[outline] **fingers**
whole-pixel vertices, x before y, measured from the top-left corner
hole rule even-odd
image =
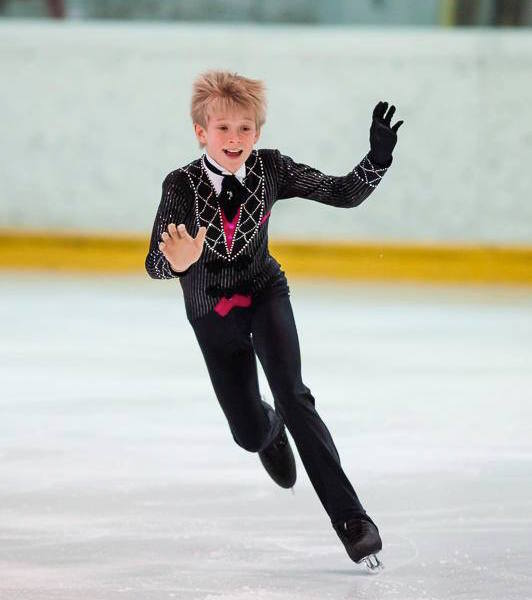
[[[384,125],[396,133],[399,128],[404,122],[403,120],[399,121],[391,128],[391,120],[394,115],[396,111],[395,105],[391,105],[388,109],[388,102],[380,101],[375,107],[373,113],[373,118],[378,122],[376,123]]]
[[[378,104],[380,104],[380,111],[379,109],[378,119],[379,121],[383,121],[385,117],[385,113],[388,107],[388,102],[382,101]]]
[[[387,126],[390,126],[392,117],[395,112],[396,109],[394,105],[392,105],[384,117],[384,121]]]
[[[385,109],[384,104],[388,104],[381,101],[375,106],[375,107],[373,111],[373,119],[382,119]]]
[[[169,235],[174,239],[178,239],[181,237],[180,236],[177,229],[175,224],[174,223],[170,223],[167,228],[168,230]]]
[[[197,245],[203,245],[206,235],[207,229],[205,226],[201,226],[198,231],[197,235],[194,239]]]
[[[159,248],[161,252],[165,258],[169,259],[168,250],[168,248],[164,242],[160,242],[159,244]]]
[[[392,129],[395,133],[404,122],[403,120],[399,121],[392,127]]]
[[[179,224],[177,228],[177,230],[178,234],[181,239],[187,239],[188,241],[192,241],[193,239],[191,235],[187,232],[186,227],[184,224]]]
[[[160,235],[165,240],[165,236],[177,240],[187,238],[192,239],[186,230],[186,226],[184,224],[180,224],[176,227],[175,223],[170,223],[168,226],[168,233],[164,232]]]
[[[168,225],[168,232],[164,231],[161,235],[162,241],[159,245],[159,247],[162,251],[165,243],[172,239],[176,240],[179,239],[188,239],[192,241],[198,242],[202,245],[206,237],[207,229],[204,225],[200,227],[195,238],[194,238],[186,231],[186,227],[184,224],[180,224],[176,227],[173,223]]]

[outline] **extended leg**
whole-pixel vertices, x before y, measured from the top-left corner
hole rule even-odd
[[[365,511],[341,466],[338,453],[330,433],[315,408],[315,400],[310,390],[302,381],[300,350],[296,326],[289,296],[283,295],[264,300],[254,308],[252,322],[252,341],[269,383],[275,402],[276,409],[281,415],[294,440],[303,463],[312,484],[332,522],[363,514]]]

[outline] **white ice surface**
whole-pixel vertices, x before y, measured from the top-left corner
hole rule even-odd
[[[202,356],[184,313],[180,289],[175,282],[155,282],[143,277],[73,278],[51,274],[4,274],[0,277],[0,392],[0,599],[5,600],[156,600],[171,598],[187,600],[442,599],[532,599],[532,289],[331,284],[291,281],[292,300],[302,348],[303,379],[316,397],[316,407],[333,434],[344,467],[367,510],[382,530],[385,571],[375,578],[350,561],[335,534],[299,460],[295,495],[274,485],[255,456],[235,445],[212,391]],[[269,401],[272,397],[261,370],[261,385]]]

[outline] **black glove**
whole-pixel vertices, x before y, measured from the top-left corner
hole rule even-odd
[[[390,127],[392,117],[395,111],[395,106],[392,105],[386,113],[388,106],[388,102],[381,101],[375,107],[373,111],[373,118],[370,130],[370,141],[371,149],[368,157],[371,162],[381,166],[390,166],[392,158],[392,153],[397,141],[397,131],[404,121],[399,121],[392,127]]]

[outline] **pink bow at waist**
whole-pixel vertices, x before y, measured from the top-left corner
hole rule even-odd
[[[232,308],[236,306],[243,307],[249,307],[251,304],[251,295],[243,295],[238,293],[233,295],[229,298],[222,297],[219,301],[215,306],[214,309],[220,316],[225,317],[229,313]]]

